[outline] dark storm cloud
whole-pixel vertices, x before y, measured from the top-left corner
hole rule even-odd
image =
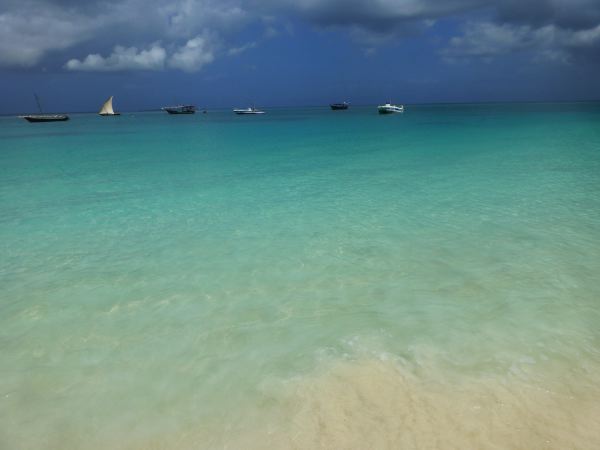
[[[304,0],[289,2],[288,8],[316,24],[342,26],[348,25],[359,26],[372,31],[384,30],[403,25],[407,23],[422,20],[433,20],[483,6],[488,2],[481,0],[450,0],[446,1],[426,0],[376,0],[372,1],[352,0],[328,0],[324,1]]]
[[[535,60],[578,61],[594,61],[600,52],[600,0],[455,0],[451,1],[417,0],[380,0],[368,2],[355,0],[329,0],[325,1],[299,0],[288,6],[295,13],[320,26],[346,27],[354,31],[353,35],[366,40],[379,36],[389,37],[400,36],[426,30],[428,25],[436,20],[452,17],[459,18],[469,12],[478,12],[489,17],[486,21],[464,21],[463,26],[464,33],[451,39],[448,46],[442,53],[447,59],[460,58],[482,58],[489,59],[504,54],[523,51],[532,52]]]
[[[114,53],[106,57],[95,54],[83,55],[79,64],[75,61],[66,67],[75,70],[111,70],[171,67],[187,70],[194,70],[212,61],[214,53],[220,42],[220,34],[233,33],[250,20],[250,15],[240,7],[237,0],[178,0],[167,3],[157,0],[135,0],[76,2],[65,0],[4,0],[0,5],[0,66],[11,67],[33,67],[45,57],[84,43],[93,48],[94,44],[98,47],[114,46]],[[104,60],[108,65],[102,66]]]
[[[500,55],[518,52],[530,52],[536,60],[551,60],[566,63],[577,62],[598,63],[600,54],[600,0],[531,0],[527,1],[505,0],[497,6],[496,12],[490,20],[478,22],[467,22],[463,27],[463,34],[452,38],[448,46],[442,52],[443,56],[450,60],[469,58],[491,59]]]
[[[577,30],[592,28],[600,23],[600,0],[506,0],[498,4],[498,21],[505,23],[524,24],[540,27],[546,25],[554,25],[561,28]]]
[[[479,12],[489,18],[485,21],[463,21],[463,34],[451,38],[443,54],[445,58],[487,58],[518,51],[530,51],[541,57],[565,61],[571,58],[594,58],[600,45],[600,0],[420,0],[174,0],[167,2],[160,0],[0,0],[0,67],[33,67],[55,54],[61,57],[83,43],[93,52],[113,48],[112,54],[70,54],[64,62],[69,70],[154,70],[171,67],[186,70],[196,70],[213,61],[220,54],[236,54],[227,51],[228,41],[246,26],[270,19],[270,27],[279,20],[295,19],[310,23],[314,26],[348,33],[354,39],[370,46],[411,34],[426,32],[434,22],[450,17],[459,19],[469,13]],[[253,48],[251,41],[241,47]]]

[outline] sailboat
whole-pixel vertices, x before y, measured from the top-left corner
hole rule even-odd
[[[101,108],[98,114],[102,116],[113,116],[120,115],[120,113],[115,113],[113,109],[112,100],[113,102],[113,96],[110,96],[104,103]]]
[[[62,114],[43,114],[41,104],[38,96],[34,93],[34,97],[36,101],[40,114],[32,115],[20,116],[29,122],[46,122],[65,121],[69,120],[69,116]]]

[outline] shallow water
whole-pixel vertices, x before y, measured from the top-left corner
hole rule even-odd
[[[14,118],[0,118],[0,448],[286,448],[598,448],[600,444],[600,234],[600,104],[507,104],[412,106],[403,115],[379,117],[371,107],[334,112],[323,109],[273,110],[260,117],[237,117],[226,111],[185,117],[143,112],[111,118],[75,114],[68,123],[29,124]]]

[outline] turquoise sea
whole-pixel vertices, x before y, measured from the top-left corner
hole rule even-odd
[[[404,115],[379,116],[373,106],[334,112],[327,109],[271,109],[263,116],[236,116],[225,110],[180,117],[154,112],[103,118],[93,114],[73,114],[66,123],[31,124],[14,117],[0,117],[0,449],[260,449],[509,448],[600,449],[600,103],[407,106]]]

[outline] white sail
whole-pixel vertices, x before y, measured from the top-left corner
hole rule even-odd
[[[103,105],[100,111],[99,112],[100,115],[115,115],[112,104],[113,96],[110,96],[110,97]]]

